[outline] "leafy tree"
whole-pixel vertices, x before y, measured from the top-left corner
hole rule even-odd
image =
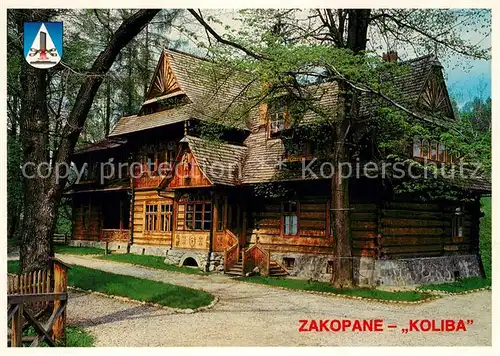
[[[237,30],[225,25],[214,16],[203,17],[199,11],[188,10],[204,27],[208,36],[212,36],[218,43],[209,42],[209,48],[215,60],[220,66],[220,77],[226,77],[232,73],[248,73],[258,85],[247,85],[240,95],[255,99],[251,105],[235,105],[235,111],[247,112],[261,102],[281,98],[284,93],[303,106],[301,110],[310,109],[321,115],[326,112],[325,123],[329,125],[332,138],[331,155],[334,167],[340,162],[351,160],[353,151],[347,147],[356,147],[359,143],[356,131],[360,99],[361,95],[375,95],[381,99],[381,107],[372,128],[386,133],[387,142],[383,139],[377,140],[377,146],[385,157],[402,155],[409,134],[420,132],[429,133],[439,120],[431,113],[420,113],[404,103],[400,103],[394,89],[379,80],[381,75],[405,69],[381,61],[369,51],[368,42],[373,48],[372,38],[383,38],[387,48],[391,49],[402,43],[412,46],[416,54],[427,53],[431,50],[443,56],[454,55],[476,58],[489,58],[490,49],[482,47],[463,37],[462,28],[470,29],[472,24],[481,23],[482,27],[470,30],[488,34],[490,27],[490,13],[486,10],[463,11],[434,9],[361,9],[267,10],[241,10],[240,15],[241,26]],[[335,265],[332,282],[340,288],[352,285],[352,276],[348,206],[348,181],[344,172],[336,169],[331,182],[333,232],[336,239],[334,250]],[[335,113],[330,113],[308,100],[303,85],[306,81],[320,83],[326,81],[337,81],[341,94]],[[222,36],[208,22],[222,24],[226,31]],[[458,129],[437,124],[444,127],[441,131]]]
[[[56,223],[60,200],[68,178],[58,178],[58,173],[63,174],[62,169],[57,171],[58,164],[70,164],[70,158],[86,120],[93,101],[102,82],[123,47],[132,39],[149,23],[159,10],[140,10],[126,18],[112,35],[109,42],[91,64],[78,79],[79,85],[71,105],[67,105],[68,100],[60,99],[58,109],[54,111],[56,120],[50,121],[51,105],[51,78],[59,75],[57,66],[53,71],[39,70],[28,65],[25,61],[21,61],[18,73],[21,103],[17,114],[23,162],[30,162],[34,165],[27,167],[26,174],[35,178],[24,178],[24,216],[21,233],[21,271],[29,271],[45,267],[48,258],[51,254],[51,242]],[[34,10],[10,10],[8,18],[11,31],[10,35],[13,51],[18,51],[17,56],[22,57],[22,46],[23,22],[28,21],[47,21],[65,13],[58,10],[36,9]],[[35,166],[45,165],[45,169],[41,171],[45,178],[37,174]],[[54,85],[68,85],[64,80],[55,80]]]

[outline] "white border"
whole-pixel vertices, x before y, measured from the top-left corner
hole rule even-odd
[[[65,0],[5,0],[1,2],[0,23],[0,48],[6,50],[6,8],[42,8],[46,7],[67,8],[146,8],[150,7],[159,8],[172,7],[231,8],[286,7],[290,8],[323,7],[423,7],[440,8],[444,7],[463,8],[493,8],[492,44],[495,44],[500,38],[495,20],[499,18],[496,6],[497,1],[489,0],[456,0],[452,2],[440,0],[402,1],[389,0],[371,1],[361,0],[343,1],[344,5],[336,1],[296,1],[258,0],[251,3],[238,3],[226,0],[216,1],[197,1],[187,0],[180,2],[146,0],[142,1],[126,0],[109,0],[105,2],[93,0],[86,1],[76,0],[69,2]],[[134,355],[145,353],[163,356],[168,353],[198,356],[202,354],[207,356],[225,354],[229,355],[263,353],[268,354],[285,353],[289,356],[301,355],[305,353],[331,356],[333,352],[342,355],[370,353],[384,355],[399,355],[403,353],[410,355],[433,354],[466,355],[493,354],[492,348],[483,347],[477,348],[414,347],[405,349],[381,347],[377,348],[362,347],[354,348],[343,347],[339,348],[266,348],[237,349],[233,348],[177,348],[173,349],[157,348],[136,348],[90,349],[38,348],[35,352],[40,355],[59,354],[85,355],[92,354],[103,355],[107,354]],[[3,51],[0,84],[0,120],[3,128],[0,132],[1,151],[0,160],[2,167],[0,171],[0,215],[2,220],[0,232],[3,246],[6,252],[7,225],[6,220],[6,111],[6,55]],[[496,168],[500,156],[499,131],[499,124],[496,118],[499,112],[497,80],[499,74],[498,49],[493,45],[492,73],[493,159],[493,197],[497,190],[496,183],[498,172]],[[500,246],[499,229],[495,222],[499,220],[500,203],[493,199],[493,286],[500,280],[500,268],[497,263]],[[499,307],[493,302],[492,341],[498,355],[499,317]],[[1,263],[0,269],[2,286],[6,286],[6,253],[0,253]],[[0,345],[6,345],[6,322],[1,322],[0,327]],[[7,354],[32,354],[34,350],[24,349],[7,349]],[[6,320],[6,293],[2,292],[0,298],[2,305],[2,320]],[[493,291],[493,301],[500,301],[500,295],[494,286]]]

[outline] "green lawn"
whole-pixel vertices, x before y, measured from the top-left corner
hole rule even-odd
[[[159,269],[190,274],[204,274],[206,273],[197,268],[181,267],[175,265],[171,265],[164,263],[164,257],[158,256],[139,255],[133,254],[108,254],[108,255],[100,257],[101,259],[133,264],[138,265]]]
[[[419,288],[419,290],[435,290],[455,293],[487,287],[491,285],[491,279],[487,279],[475,277],[471,278],[468,278],[450,283],[437,284],[431,285],[426,285]]]
[[[93,347],[95,340],[94,336],[88,333],[82,328],[74,326],[66,326],[66,347]]]
[[[283,287],[296,290],[300,290],[326,292],[345,295],[385,300],[408,301],[416,301],[425,299],[431,296],[430,294],[424,292],[412,291],[391,292],[373,289],[363,288],[341,289],[335,288],[328,283],[324,282],[309,282],[308,280],[288,279],[258,276],[253,276],[240,279],[248,282]]]
[[[104,255],[104,249],[93,247],[80,247],[72,246],[60,245],[56,245],[55,244],[54,249],[56,253],[66,254],[85,255]]]
[[[68,285],[86,290],[91,290],[107,294],[126,297],[137,300],[156,303],[166,306],[176,308],[185,309],[189,308],[193,309],[210,304],[213,300],[213,296],[206,292],[180,286],[128,276],[120,275],[83,267],[84,266],[73,265],[68,274]],[[8,271],[15,274],[19,269],[19,261],[8,261]]]

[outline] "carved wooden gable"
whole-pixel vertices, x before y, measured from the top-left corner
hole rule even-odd
[[[454,118],[453,109],[448,94],[445,82],[441,70],[436,68],[430,75],[419,98],[419,104],[428,110],[435,114],[441,114],[451,118]]]
[[[151,83],[149,91],[146,97],[146,101],[155,98],[163,96],[180,90],[180,87],[174,72],[171,65],[169,61],[168,54],[163,51],[161,55]]]
[[[212,182],[208,179],[199,166],[195,157],[190,149],[188,148],[182,150],[177,156],[174,171],[168,181],[167,186],[168,188],[191,187],[195,187],[199,186],[202,187],[211,186]]]

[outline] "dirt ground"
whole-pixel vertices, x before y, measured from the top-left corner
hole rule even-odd
[[[68,306],[68,322],[83,327],[96,336],[96,346],[373,346],[462,346],[491,345],[492,336],[491,305],[491,291],[486,291],[457,296],[448,296],[431,302],[418,305],[386,304],[281,290],[258,285],[238,282],[221,275],[208,276],[188,275],[77,256],[59,255],[65,262],[77,264],[110,272],[177,284],[207,291],[219,297],[219,302],[210,310],[189,314],[176,313],[170,310],[150,307],[89,294],[72,292]],[[300,320],[314,320],[336,319],[383,319],[385,329],[380,332],[333,332],[329,331],[315,332],[299,332]],[[422,331],[402,332],[412,319],[424,320],[461,319],[474,321],[463,331],[450,332]],[[387,325],[397,325],[394,329],[387,328]]]

